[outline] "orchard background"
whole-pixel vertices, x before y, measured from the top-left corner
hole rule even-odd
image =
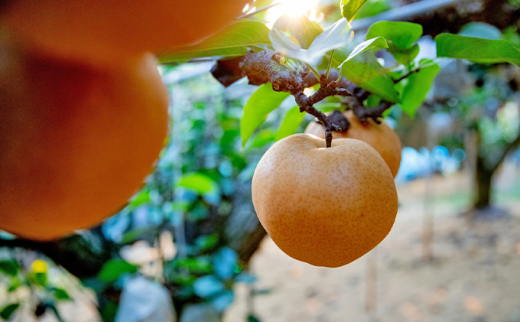
[[[234,23],[197,45],[158,53],[162,78],[170,93],[170,134],[154,172],[149,176],[143,189],[131,199],[126,208],[97,226],[45,244],[2,233],[0,243],[0,316],[5,320],[84,320],[280,321],[449,320],[520,320],[520,184],[520,99],[519,92],[520,38],[518,34],[520,5],[517,1],[457,0],[279,1],[253,0]],[[335,269],[314,267],[289,258],[276,247],[259,224],[251,200],[251,178],[261,156],[276,141],[306,128],[315,118],[300,111],[290,93],[274,91],[272,84],[249,85],[238,64],[245,54],[273,48],[286,56],[293,70],[306,68],[338,77],[338,70],[360,93],[364,107],[383,107],[385,120],[398,134],[404,146],[400,169],[395,179],[399,195],[399,212],[392,232],[376,249],[349,265]],[[344,98],[331,96],[314,106],[322,112],[347,109]],[[312,85],[308,95],[320,85]]]

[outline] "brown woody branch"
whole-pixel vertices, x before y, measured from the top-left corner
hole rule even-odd
[[[304,95],[304,89],[319,83],[314,74],[309,74],[308,68],[304,66],[298,69],[290,68],[279,53],[271,50],[265,50],[260,52],[247,54],[239,64],[243,76],[247,76],[250,84],[257,85],[272,82],[273,90],[291,93],[295,98],[301,112],[306,112],[316,117],[325,128],[326,147],[331,147],[332,131],[347,131],[349,126],[348,120],[342,120],[340,115],[334,115],[334,122],[323,113],[315,109],[313,105],[328,97],[338,95],[346,97],[346,104],[354,113],[361,123],[366,123],[371,117],[377,124],[385,111],[394,104],[384,100],[376,107],[367,109],[362,103],[372,94],[344,78],[337,82],[339,71],[331,71],[329,78],[322,73],[319,80],[320,88],[311,96]],[[414,70],[406,75],[402,79],[418,71]],[[344,127],[340,127],[336,123],[344,124]]]

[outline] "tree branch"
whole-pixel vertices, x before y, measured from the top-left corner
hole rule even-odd
[[[247,54],[239,64],[243,76],[247,76],[250,84],[257,85],[272,82],[273,90],[287,92],[293,95],[301,111],[315,116],[325,128],[326,147],[331,147],[332,131],[343,132],[348,130],[349,122],[341,115],[335,115],[334,123],[323,113],[315,109],[313,105],[330,96],[340,95],[347,98],[346,103],[362,124],[366,124],[371,117],[378,125],[384,112],[394,104],[384,100],[375,108],[365,108],[363,102],[372,94],[342,77],[338,83],[339,71],[331,70],[327,78],[326,72],[321,74],[319,81],[320,87],[312,96],[305,96],[304,89],[319,83],[315,75],[309,74],[309,70],[305,65],[298,69],[290,68],[279,53],[271,50],[265,50],[260,52]],[[416,69],[408,73],[396,81],[400,81],[420,69]],[[342,124],[345,128],[338,126],[335,122]]]
[[[420,67],[410,71],[404,75],[397,79],[393,80],[393,83],[396,84],[407,78],[411,75],[420,71],[421,69]]]

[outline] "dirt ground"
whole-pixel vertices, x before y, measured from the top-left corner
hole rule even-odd
[[[512,164],[506,164],[497,179],[496,204],[510,214],[493,220],[487,218],[469,222],[462,214],[468,207],[470,199],[470,176],[461,173],[445,177],[437,176],[432,179],[418,180],[398,188],[400,205],[396,223],[387,238],[373,251],[349,265],[335,269],[315,267],[292,259],[285,254],[267,237],[252,260],[251,271],[259,278],[253,287],[259,294],[250,298],[250,286],[236,285],[236,300],[224,317],[226,321],[244,321],[249,311],[262,321],[520,321],[520,168]],[[429,223],[433,223],[433,244],[430,249],[423,238]],[[428,250],[432,251],[433,259],[427,262]]]

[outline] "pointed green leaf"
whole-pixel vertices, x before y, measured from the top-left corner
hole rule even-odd
[[[251,149],[263,147],[269,143],[274,142],[275,140],[275,132],[273,129],[269,128],[267,129],[263,129],[251,137],[248,144],[247,149]]]
[[[420,50],[419,46],[420,45],[416,44],[411,47],[406,49],[402,49],[398,47],[391,44],[390,43],[388,51],[393,55],[397,62],[404,65],[409,65],[417,56]]]
[[[502,39],[502,34],[500,30],[496,27],[492,25],[486,23],[480,22],[470,22],[462,27],[458,34],[462,36],[481,38],[488,39]]]
[[[379,96],[371,94],[366,100],[365,106],[368,108],[375,107],[380,104],[381,99]]]
[[[69,295],[64,289],[57,288],[53,291],[56,299],[61,300],[67,300],[71,299]]]
[[[437,74],[441,69],[438,64],[433,64],[423,68],[418,72],[413,74],[408,77],[408,83],[404,88],[401,97],[401,102],[400,104],[403,111],[413,118],[417,109],[418,109],[425,99]]]
[[[381,13],[389,10],[393,7],[389,4],[389,0],[368,0],[357,12],[353,20],[369,17],[375,16]]]
[[[6,274],[11,276],[15,276],[17,274],[19,266],[18,265],[15,261],[3,260],[5,261],[0,261],[0,271]]]
[[[323,28],[316,23],[309,20],[306,16],[302,15],[298,17],[293,17],[295,16],[285,14],[278,18],[274,24],[272,29],[277,29],[283,33],[287,32],[298,40],[300,46],[304,49],[308,49],[311,44],[317,36],[323,32]]]
[[[341,19],[316,37],[308,49],[304,49],[299,45],[293,42],[290,37],[278,30],[273,28],[269,34],[269,38],[274,49],[283,55],[290,58],[296,59],[309,64],[313,66],[317,65],[324,55],[329,51],[343,46],[349,42],[349,27],[345,19]]]
[[[143,204],[150,202],[150,195],[148,190],[144,189],[132,198],[129,204],[134,209]]]
[[[308,50],[315,51],[320,51],[325,53],[333,49],[338,48],[347,43],[350,42],[350,27],[345,19],[340,19],[324,31],[318,36],[314,40],[310,46]]]
[[[369,28],[366,39],[369,39],[380,36],[384,37],[388,42],[401,49],[406,49],[410,47],[422,36],[423,30],[422,26],[418,24],[406,22],[384,21],[380,21],[375,23]]]
[[[373,52],[364,52],[347,61],[344,61],[341,68],[341,72],[347,79],[366,90],[371,92],[390,102],[398,102],[398,96],[395,90],[393,81],[381,65],[380,65]],[[335,51],[334,56],[347,56],[340,50]]]
[[[300,112],[299,106],[295,106],[289,110],[286,114],[281,124],[275,137],[276,142],[277,141],[291,135],[295,133],[305,117],[305,113]]]
[[[131,264],[121,259],[111,259],[105,263],[98,274],[98,278],[102,281],[106,282],[110,282],[115,280],[119,278],[122,274],[127,273],[135,273],[137,270],[137,266]]]
[[[176,186],[182,187],[196,191],[198,194],[202,195],[207,193],[216,191],[217,184],[211,178],[204,174],[200,173],[189,173],[183,175],[178,182]]]
[[[47,285],[48,281],[48,276],[46,272],[37,272],[32,274],[35,276],[33,276],[34,278],[33,282],[38,285],[41,286],[45,287]]]
[[[270,40],[273,47],[276,51],[287,57],[300,60],[305,62],[305,61],[309,60],[307,52],[308,51],[304,49],[291,38],[292,36],[282,32],[279,30],[274,28],[270,30],[269,36]]]
[[[264,122],[268,114],[278,107],[289,95],[289,93],[283,92],[277,92],[272,89],[272,83],[266,83],[259,87],[251,96],[245,106],[243,116],[241,120],[240,130],[241,130],[242,145],[244,146],[247,141],[255,129]]]
[[[20,304],[18,303],[13,303],[4,307],[0,312],[0,316],[3,320],[7,321],[14,313],[18,308]]]
[[[350,23],[354,18],[354,17],[357,12],[363,5],[367,0],[341,0],[341,5],[340,3],[342,16],[345,17]]]
[[[258,21],[245,19],[241,19],[236,21],[215,35],[196,45],[187,47],[177,48],[159,55],[159,63],[167,63],[176,62],[199,57],[222,56],[236,56],[245,55],[248,51],[247,47],[262,44],[269,44],[269,29],[262,23]]]
[[[444,57],[466,59],[473,62],[489,64],[504,62],[508,62],[520,66],[520,51],[512,44],[505,40],[493,40],[449,34],[440,34],[435,39],[437,46],[437,57]]]
[[[375,37],[377,38],[370,39],[362,43],[355,47],[353,51],[349,54],[348,58],[344,61],[348,61],[350,60],[359,54],[360,54],[368,50],[376,50],[384,48],[388,48],[388,46],[386,40],[382,37]],[[341,64],[340,67],[341,69]]]

